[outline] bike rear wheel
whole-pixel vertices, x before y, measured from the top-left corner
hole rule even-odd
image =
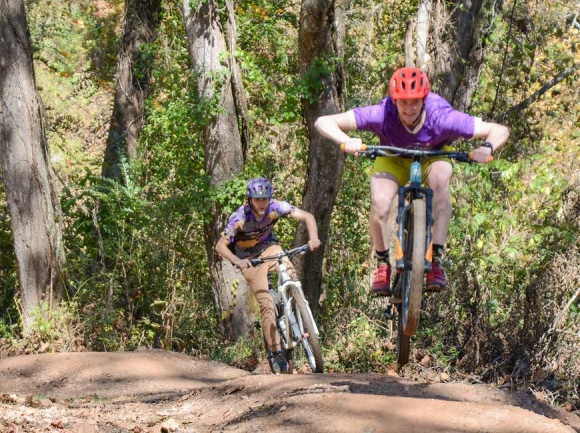
[[[292,330],[293,339],[301,345],[304,351],[304,355],[311,368],[313,373],[323,373],[324,369],[322,356],[317,334],[316,334],[314,325],[312,321],[309,308],[300,290],[292,286],[289,292],[291,305],[291,309],[295,317],[297,326],[299,330],[299,334],[295,336]],[[292,354],[297,357],[296,351]],[[290,324],[289,330],[293,329]]]
[[[420,199],[415,199],[412,203],[410,218],[407,219],[407,225],[405,257],[405,268],[403,278],[402,309],[402,333],[406,336],[412,336],[417,332],[419,321],[424,278],[426,226],[426,205],[424,200]]]

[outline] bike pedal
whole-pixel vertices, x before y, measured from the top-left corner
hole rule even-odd
[[[393,308],[392,304],[391,304],[387,306],[387,307],[384,311],[383,315],[384,315],[385,320],[392,320],[393,318]]]

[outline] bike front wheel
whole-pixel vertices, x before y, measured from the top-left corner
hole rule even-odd
[[[315,326],[312,320],[309,308],[306,301],[303,296],[301,291],[294,287],[291,287],[290,295],[291,309],[296,322],[294,327],[291,322],[288,329],[292,331],[293,336],[293,340],[302,346],[306,360],[310,366],[313,373],[323,373],[324,369],[321,351]],[[299,356],[294,349],[294,357],[293,362]]]
[[[403,330],[402,319],[402,304],[398,304],[398,315],[397,338],[397,362],[399,368],[403,366],[408,363],[410,352],[410,336],[404,334]]]
[[[420,312],[424,278],[425,261],[426,217],[426,205],[424,200],[420,199],[415,199],[412,203],[412,209],[411,216],[408,220],[405,259],[405,275],[403,279],[404,286],[402,304],[402,331],[405,336],[412,336],[417,332],[420,316]]]

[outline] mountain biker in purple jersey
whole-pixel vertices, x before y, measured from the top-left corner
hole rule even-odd
[[[509,128],[496,123],[486,122],[481,119],[456,110],[442,97],[430,91],[429,81],[425,73],[418,68],[406,67],[396,71],[389,81],[389,96],[376,105],[359,107],[347,112],[324,116],[317,119],[315,126],[320,133],[338,144],[344,143],[344,152],[355,153],[361,149],[362,141],[358,138],[352,138],[343,131],[356,130],[372,131],[380,140],[380,144],[403,148],[411,146],[432,150],[453,150],[447,145],[453,140],[459,138],[479,138],[486,141],[473,151],[473,160],[484,164],[494,152],[506,142],[509,136]],[[378,265],[373,276],[372,293],[387,296],[391,295],[390,282],[391,271],[388,254],[392,228],[386,224],[392,200],[397,193],[399,185],[404,185],[408,182],[411,159],[397,156],[376,158],[371,179],[371,191],[370,230]],[[443,157],[422,158],[422,172],[427,184],[434,191],[433,206],[433,266],[427,277],[427,291],[438,291],[446,288],[446,279],[441,263],[452,212],[450,189],[450,184],[453,168],[450,160]]]
[[[268,271],[277,270],[277,261],[269,261],[252,268],[250,259],[275,255],[283,251],[272,231],[273,227],[281,217],[289,217],[305,223],[310,239],[308,243],[310,250],[316,250],[320,245],[315,218],[311,214],[292,205],[287,202],[273,199],[273,189],[269,180],[265,178],[254,178],[248,182],[246,190],[247,203],[239,207],[236,211],[232,213],[221,237],[215,248],[218,254],[239,268],[255,296],[259,306],[267,349],[274,355],[273,364],[274,370],[285,374],[288,370],[288,364],[281,350],[280,337],[276,326],[274,304],[268,285]],[[284,258],[290,278],[295,281],[297,280],[294,268],[288,258]]]

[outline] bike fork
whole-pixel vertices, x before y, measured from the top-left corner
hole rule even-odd
[[[406,223],[413,200],[418,198],[411,195],[409,205],[405,205],[405,197],[409,187],[400,187],[398,195],[399,196],[395,244],[396,269],[401,270],[407,265],[404,261],[404,239]],[[426,209],[427,219],[426,223],[425,258],[425,272],[430,272],[432,264],[432,254],[433,250],[432,239],[432,231],[434,219],[432,214],[433,192],[430,188],[420,188],[420,193],[424,194],[426,203]]]
[[[425,260],[425,272],[431,272],[432,262],[433,247],[432,238],[432,229],[434,220],[432,213],[433,191],[430,189],[426,189],[425,193],[426,197],[426,216],[427,214],[426,223],[426,240],[425,249],[426,253]]]
[[[307,313],[313,325],[315,334],[318,336],[319,335],[319,331],[310,308],[309,303],[306,298],[302,289],[301,285],[299,281],[291,281],[290,283],[300,294],[306,305],[307,309]],[[285,307],[285,310],[290,310],[289,306],[290,302],[290,298],[286,290],[286,283],[280,291],[283,295],[282,294]]]

